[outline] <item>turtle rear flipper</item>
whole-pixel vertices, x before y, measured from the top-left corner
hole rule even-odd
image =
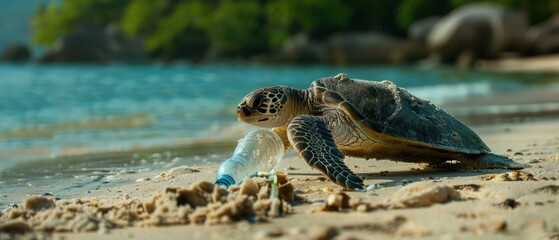
[[[341,151],[337,148],[330,131],[322,117],[314,116],[305,115],[294,118],[288,126],[288,136],[291,143],[300,156],[312,167],[317,169],[328,177],[332,181],[341,186],[355,190],[364,190],[364,186],[363,181],[348,168],[343,161],[344,157]]]
[[[473,158],[469,159],[461,160],[464,164],[475,168],[496,169],[520,169],[532,167],[530,165],[518,163],[506,157],[498,155],[491,153],[482,153],[477,156]]]

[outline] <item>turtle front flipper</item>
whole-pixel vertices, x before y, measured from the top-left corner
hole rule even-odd
[[[314,116],[305,115],[294,118],[288,126],[287,131],[289,139],[294,148],[303,159],[311,166],[317,169],[327,176],[332,181],[339,185],[349,189],[360,190],[364,190],[364,185],[362,180],[347,167],[343,161],[344,157],[341,151],[337,148],[330,131],[326,123],[322,117]]]
[[[285,127],[276,127],[272,129],[281,139],[284,145],[284,152],[287,152],[291,146],[291,144],[288,139],[287,134],[287,128]]]

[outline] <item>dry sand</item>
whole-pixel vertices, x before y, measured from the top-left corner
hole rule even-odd
[[[376,184],[377,188],[367,192],[343,192],[342,188],[335,185],[310,168],[291,151],[277,169],[288,173],[296,195],[301,198],[292,203],[288,214],[278,218],[270,217],[268,213],[260,214],[262,222],[250,223],[242,217],[240,221],[233,219],[196,224],[188,219],[196,210],[182,208],[172,204],[166,207],[169,216],[160,215],[155,223],[129,220],[136,216],[128,215],[129,223],[116,224],[106,223],[102,227],[80,228],[76,230],[94,230],[89,232],[28,233],[27,237],[44,237],[56,239],[291,239],[382,239],[398,237],[437,239],[559,239],[559,128],[559,120],[540,122],[481,126],[474,128],[495,152],[506,155],[521,163],[530,163],[532,167],[518,172],[502,170],[432,169],[416,164],[349,158],[346,163],[365,180],[365,184]],[[128,213],[148,211],[159,199],[168,198],[175,204],[179,195],[176,190],[163,194],[168,187],[187,187],[198,181],[212,181],[217,165],[194,168],[174,168],[162,173],[134,173],[118,177],[137,179],[136,183],[117,186],[100,184],[89,189],[81,189],[65,194],[56,204],[79,204],[98,207],[96,211],[109,212],[108,207],[118,209],[129,209]],[[19,210],[37,211],[28,216],[52,209],[54,203],[42,197],[38,201],[19,204]],[[0,217],[0,228],[14,222],[7,217],[14,209],[5,209]],[[206,199],[212,198],[209,190],[199,195]],[[100,212],[90,217],[107,221]],[[178,225],[163,226],[166,220]],[[256,204],[257,198],[253,197],[250,204]],[[17,197],[18,193],[6,193]],[[30,221],[19,226],[29,225]]]
[[[553,54],[549,55],[546,55],[530,57],[508,58],[493,60],[485,60],[479,61],[476,65],[476,69],[481,70],[495,71],[508,72],[534,72],[543,73],[541,72],[555,73],[559,71],[559,54]]]

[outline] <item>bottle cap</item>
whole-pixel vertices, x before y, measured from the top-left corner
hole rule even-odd
[[[228,188],[232,185],[236,184],[235,183],[235,180],[230,176],[226,174],[222,174],[224,175],[220,175],[218,179],[215,182],[216,185],[220,185],[225,187]]]

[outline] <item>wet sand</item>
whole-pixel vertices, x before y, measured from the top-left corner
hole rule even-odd
[[[478,126],[474,128],[494,152],[506,155],[521,163],[527,163],[533,166],[518,172],[503,170],[433,169],[417,164],[349,158],[346,163],[365,180],[365,184],[380,184],[379,188],[366,192],[345,192],[350,198],[349,202],[335,207],[325,207],[328,203],[335,204],[336,194],[344,189],[335,185],[310,168],[290,150],[277,170],[287,172],[296,193],[301,199],[292,203],[291,213],[279,218],[268,217],[265,222],[250,223],[246,220],[215,224],[199,224],[187,223],[169,226],[134,225],[121,228],[99,228],[89,232],[65,233],[60,231],[48,234],[55,239],[164,239],[186,238],[195,239],[368,239],[399,237],[424,237],[428,239],[556,239],[559,235],[559,119],[535,122]],[[53,192],[51,197],[66,201],[95,201],[123,208],[121,203],[133,199],[141,203],[149,202],[153,195],[162,194],[168,186],[185,188],[198,181],[213,181],[217,165],[213,164],[194,168],[186,167],[170,168],[163,171],[154,171],[122,173],[107,181],[95,183],[68,190],[61,194]],[[7,192],[2,190],[2,202],[15,203],[22,209],[24,199],[32,195],[51,192],[47,189],[37,189],[23,193],[13,189]],[[0,225],[8,223],[7,215],[11,210],[3,210]]]

